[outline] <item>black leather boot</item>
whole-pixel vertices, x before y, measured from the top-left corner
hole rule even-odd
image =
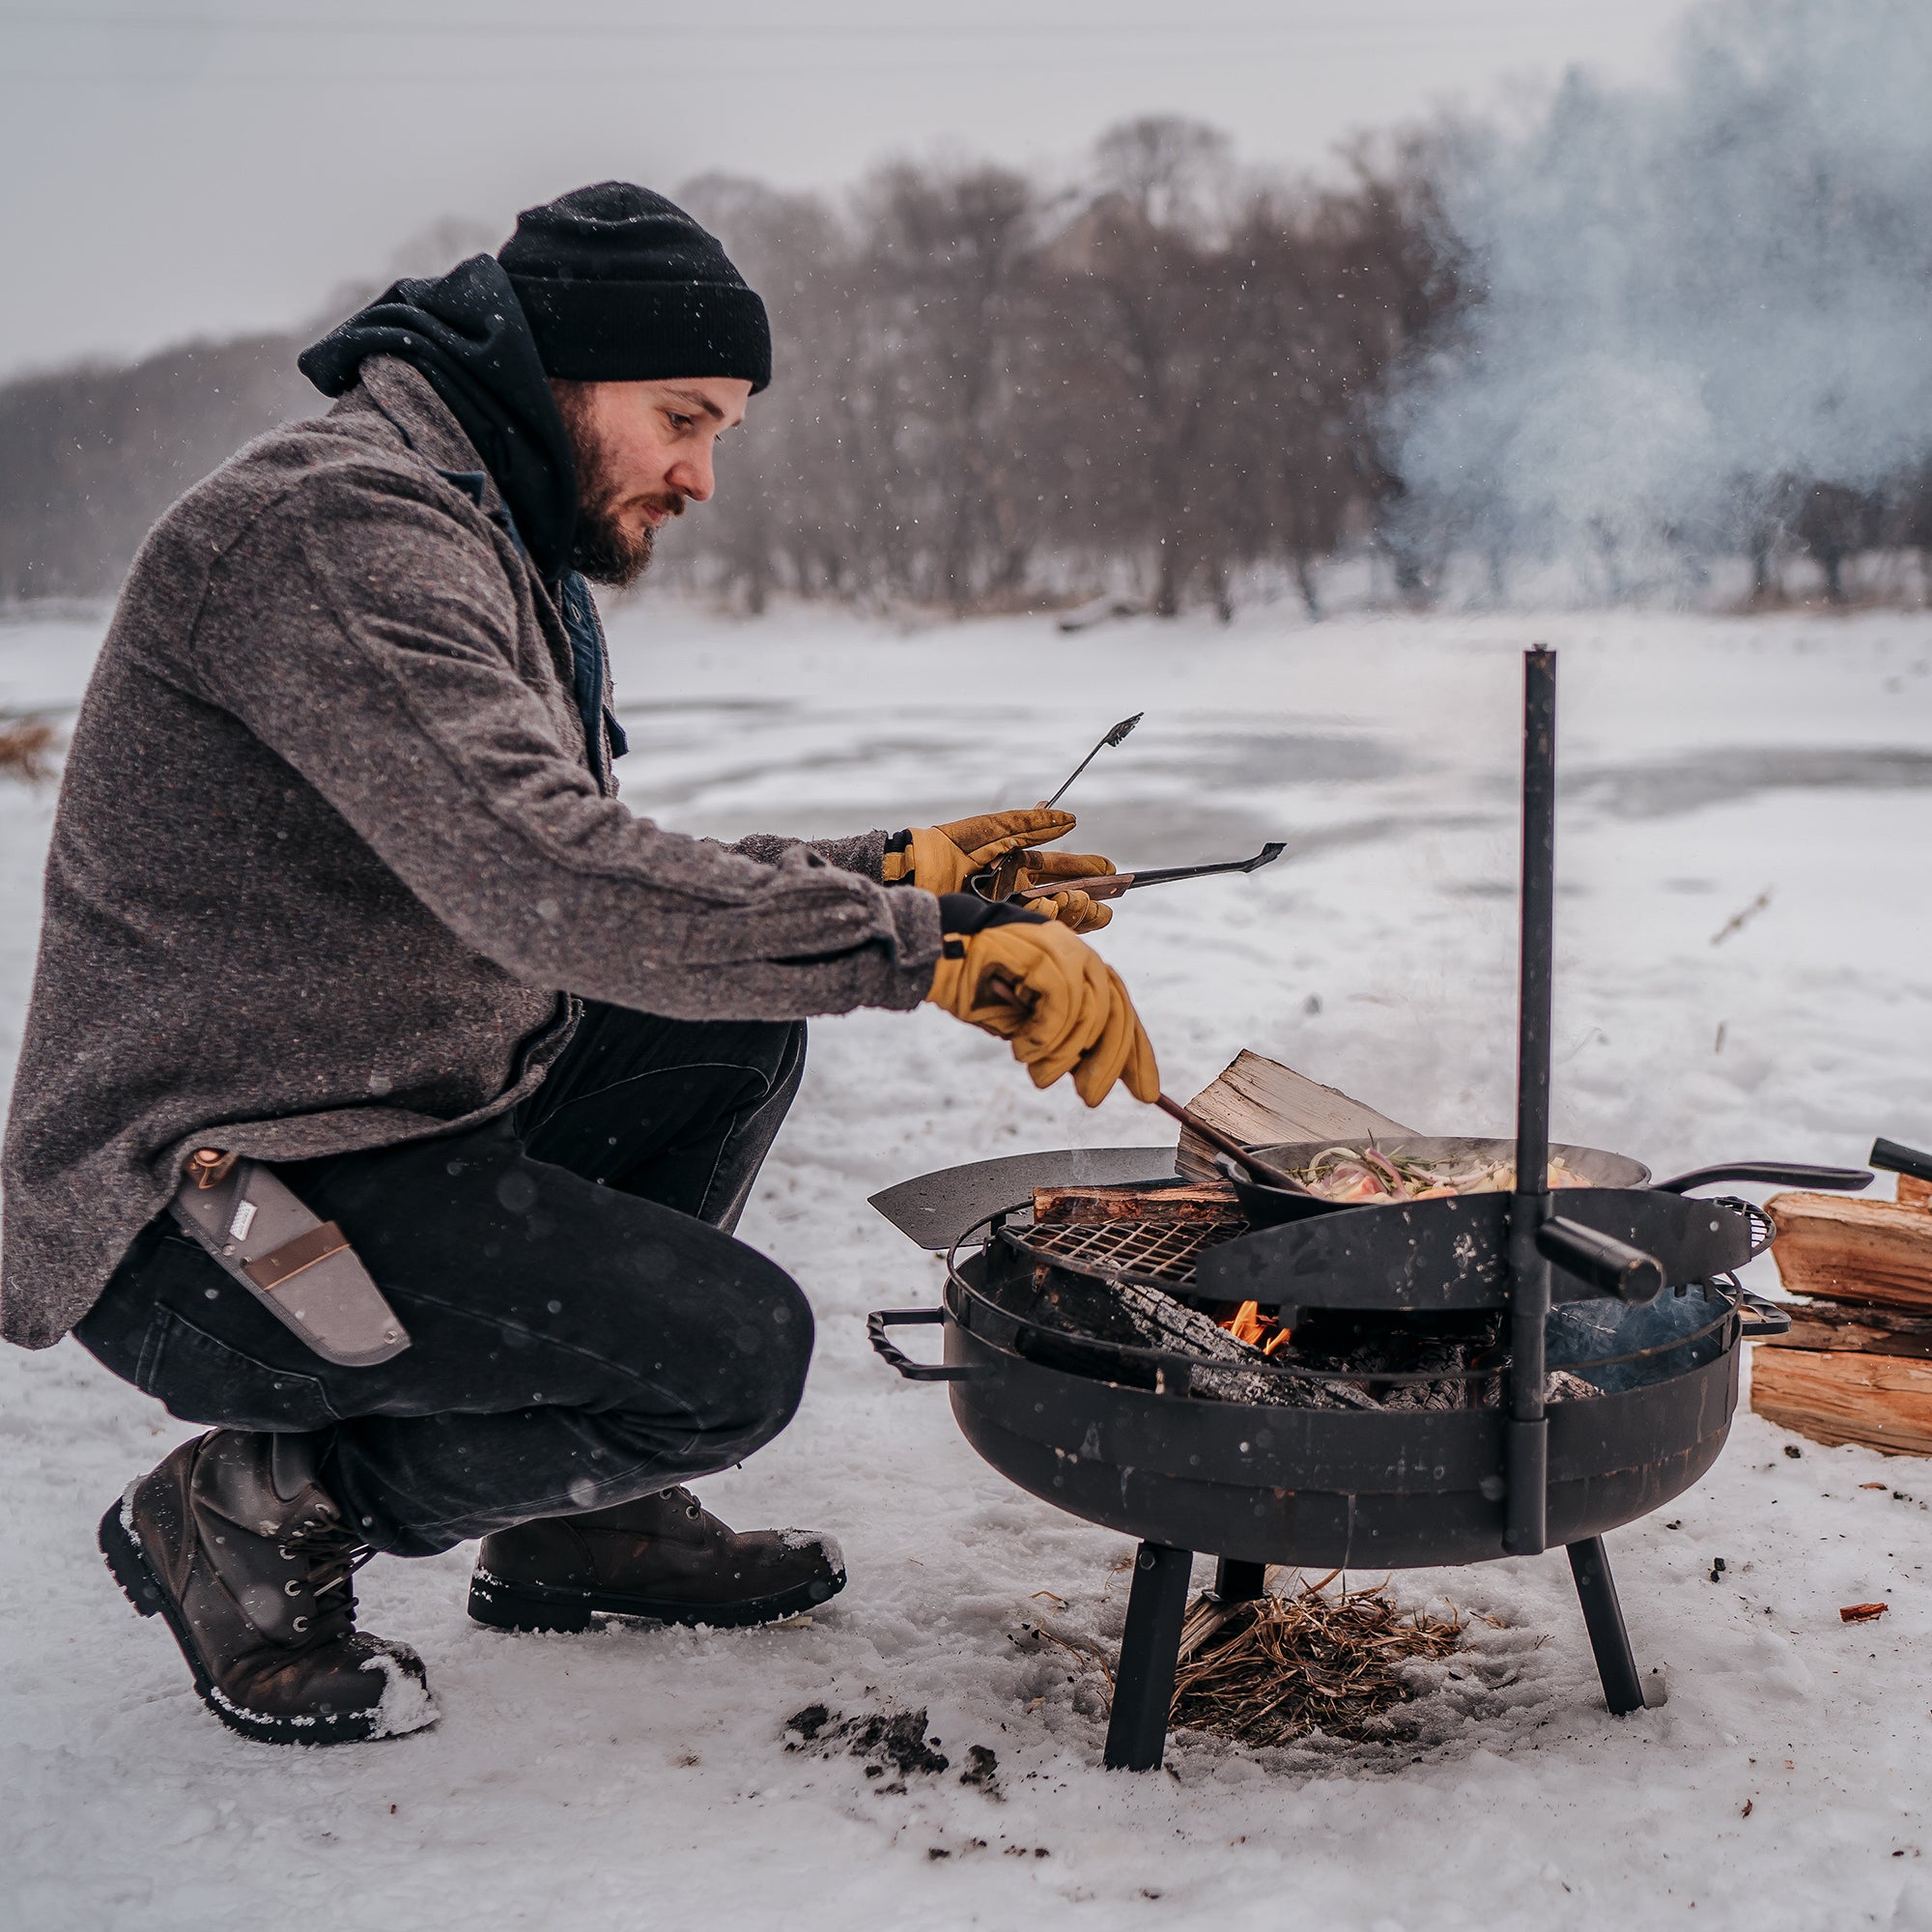
[[[843,1589],[847,1575],[837,1540],[823,1534],[785,1529],[734,1532],[701,1507],[688,1490],[673,1488],[602,1510],[575,1516],[535,1520],[484,1538],[468,1601],[471,1618],[497,1627],[529,1631],[582,1631],[600,1613],[638,1617],[677,1624],[732,1627],[768,1622],[813,1608]]]
[[[372,1553],[343,1522],[342,1513],[316,1478],[312,1437],[219,1429],[176,1450],[106,1512],[99,1539],[111,1572],[141,1615],[162,1615],[186,1659],[202,1700],[231,1729],[263,1741],[318,1745],[393,1735],[423,1728],[437,1718],[420,1661],[411,1649],[355,1630],[354,1572]]]

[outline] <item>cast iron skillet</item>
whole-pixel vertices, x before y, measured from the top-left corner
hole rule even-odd
[[[1819,1189],[1856,1191],[1871,1183],[1869,1171],[1771,1162],[1736,1162],[1701,1169],[1653,1184],[1648,1167],[1627,1156],[1582,1146],[1551,1143],[1550,1154],[1592,1187],[1621,1189],[1652,1187],[1657,1191],[1682,1195],[1697,1187],[1719,1181],[1755,1182]],[[1394,1203],[1334,1202],[1267,1185],[1250,1179],[1225,1154],[1215,1163],[1233,1185],[1252,1229],[1271,1227],[1319,1215]],[[1476,1158],[1491,1162],[1515,1160],[1514,1139],[1407,1136],[1373,1142],[1381,1153],[1447,1163]],[[1347,1142],[1307,1142],[1255,1147],[1254,1151],[1277,1167],[1292,1171],[1306,1165],[1327,1148]],[[1558,1212],[1571,1197],[1571,1191],[1558,1189],[1550,1197]]]

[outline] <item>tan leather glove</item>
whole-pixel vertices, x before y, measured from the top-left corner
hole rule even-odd
[[[1082,1101],[1095,1107],[1119,1080],[1137,1098],[1151,1104],[1160,1092],[1153,1050],[1121,979],[1090,947],[1064,926],[957,895],[941,903],[945,949],[926,998],[964,1020],[1008,1040],[1037,1087],[1044,1088],[1070,1071]]]
[[[1013,882],[1012,891],[1060,880],[1075,880],[1115,870],[1111,861],[1101,856],[1031,849],[1074,828],[1077,821],[1073,814],[1043,807],[982,814],[938,826],[912,828],[884,854],[883,874],[886,884],[908,883],[940,895],[967,890],[967,881],[1012,852],[1026,849],[1026,858]],[[1111,909],[1085,899],[1059,910],[1057,899],[1037,906],[1043,916],[1059,918],[1077,931],[1096,928],[1111,920]]]
[[[1113,909],[1107,904],[1096,902],[1086,894],[1076,890],[1067,890],[1026,901],[1027,909],[1040,913],[1077,934],[1096,930],[1110,923]],[[1043,854],[1044,859],[1071,855]]]

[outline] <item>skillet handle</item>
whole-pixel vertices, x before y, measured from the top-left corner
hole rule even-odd
[[[926,1364],[914,1361],[890,1340],[886,1331],[894,1325],[940,1325],[947,1320],[944,1308],[874,1311],[867,1317],[868,1338],[875,1351],[904,1378],[916,1381],[955,1381],[982,1379],[994,1372],[989,1365],[963,1365]]]
[[[1875,1177],[1867,1170],[1776,1162],[1737,1162],[1703,1168],[1653,1184],[1655,1191],[1684,1194],[1697,1187],[1719,1182],[1755,1182],[1810,1189],[1857,1192],[1869,1185]]]

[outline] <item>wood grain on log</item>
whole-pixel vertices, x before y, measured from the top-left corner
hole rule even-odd
[[[1833,1299],[1874,1302],[1911,1309],[1932,1309],[1932,1215],[1913,1205],[1880,1200],[1856,1200],[1829,1194],[1783,1193],[1765,1204],[1778,1233],[1772,1251],[1787,1291]]]
[[[1188,1103],[1189,1110],[1248,1147],[1299,1142],[1360,1142],[1371,1136],[1406,1138],[1415,1132],[1376,1110],[1264,1057],[1243,1050],[1213,1083]],[[1184,1174],[1205,1178],[1215,1176],[1215,1150],[1190,1129],[1181,1130],[1176,1167]]]
[[[1858,1443],[1894,1454],[1932,1455],[1932,1363],[1911,1358],[1848,1350],[1812,1350],[1785,1348],[1760,1350],[1752,1357],[1752,1411],[1823,1444]]]
[[[1932,1209],[1932,1182],[1910,1176],[1900,1175],[1897,1179],[1896,1197],[1900,1203],[1925,1209]]]

